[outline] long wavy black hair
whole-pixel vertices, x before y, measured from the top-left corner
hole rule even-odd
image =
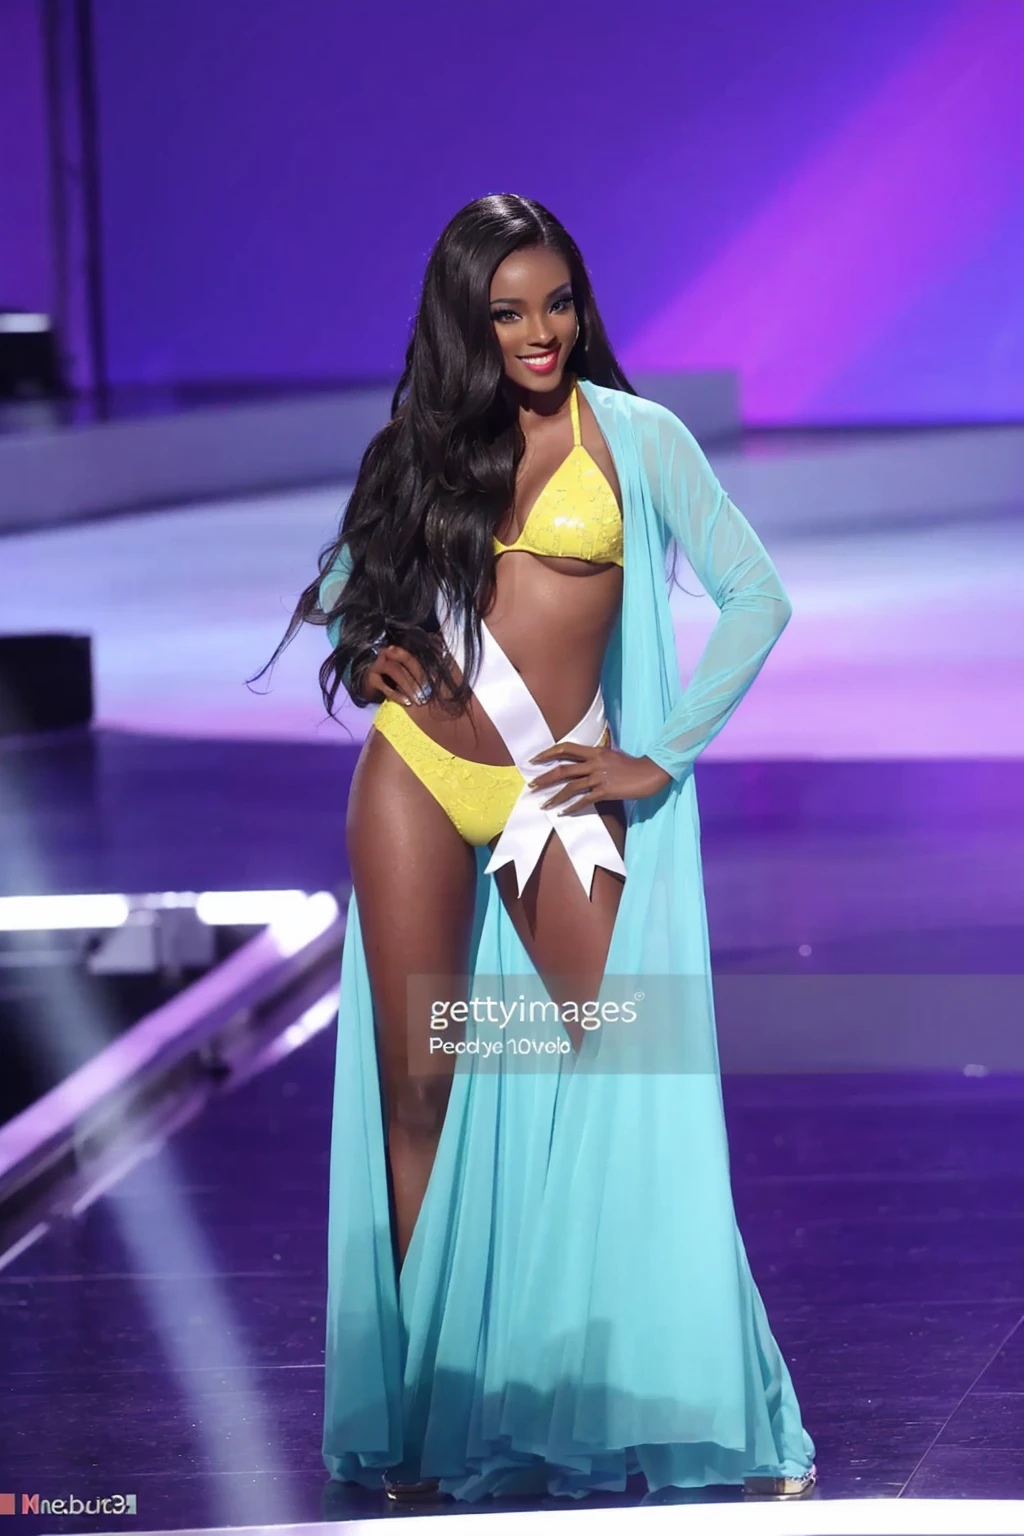
[[[572,375],[635,394],[612,352],[579,248],[559,221],[536,201],[510,193],[479,198],[461,209],[446,226],[430,255],[402,374],[393,395],[390,420],[368,445],[336,539],[320,553],[318,574],[302,592],[285,634],[261,677],[303,624],[338,625],[335,646],[318,673],[325,706],[331,716],[340,686],[354,690],[378,639],[407,648],[420,662],[436,699],[456,713],[468,703],[480,645],[479,620],[489,610],[495,587],[494,535],[514,499],[517,470],[526,446],[517,410],[502,387],[505,362],[491,321],[490,290],[495,270],[514,250],[542,246],[561,254],[569,268],[579,334],[565,366]],[[463,621],[466,670],[456,685],[438,629],[436,601],[439,591]],[[352,570],[335,602],[326,611],[320,604],[321,583],[345,544]],[[356,705],[368,703],[352,690]]]

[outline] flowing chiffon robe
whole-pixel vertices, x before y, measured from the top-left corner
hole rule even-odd
[[[651,977],[658,1004],[657,1027],[637,1037],[606,1029],[583,1044],[609,1059],[588,1071],[570,1054],[542,1070],[514,1071],[460,1055],[433,1170],[397,1287],[389,1219],[383,1115],[371,998],[356,897],[350,899],[342,965],[331,1157],[324,1462],[334,1477],[379,1487],[381,1472],[441,1477],[441,1488],[466,1501],[514,1491],[580,1496],[592,1490],[623,1490],[628,1474],[642,1470],[650,1488],[738,1483],[753,1473],[799,1476],[814,1459],[790,1376],[769,1325],[735,1221],[718,1060],[693,763],[749,689],[792,609],[760,539],[726,495],[688,428],[656,402],[580,381],[613,457],[624,501],[623,605],[602,666],[602,688],[613,739],[625,752],[653,757],[673,778],[658,795],[630,804],[623,887],[605,977]],[[482,848],[479,856],[470,981],[539,979],[501,901]],[[721,612],[686,688],[681,686],[666,578],[666,554],[674,538]],[[331,608],[349,571],[343,557],[321,584],[324,607]]]

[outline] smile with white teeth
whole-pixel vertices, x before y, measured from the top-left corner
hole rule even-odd
[[[543,367],[548,365],[555,357],[557,353],[557,348],[542,354],[534,354],[522,357],[521,360],[529,366],[534,366]]]

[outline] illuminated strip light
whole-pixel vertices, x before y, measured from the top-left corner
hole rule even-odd
[[[276,946],[283,957],[288,957],[297,953],[332,926],[339,916],[338,904],[331,892],[322,891],[303,899],[302,907],[292,906],[281,912],[268,926],[268,937]]]
[[[26,312],[0,312],[0,333],[34,333],[47,332],[52,329],[51,317],[45,314]]]
[[[265,891],[209,891],[201,893],[195,899],[196,914],[200,921],[208,925],[247,925],[262,926],[286,919],[289,915],[302,912],[310,898],[301,890]]]
[[[284,1056],[299,1048],[315,1035],[335,1022],[339,1009],[339,990],[336,985],[322,998],[305,1011],[297,1021],[284,1030],[276,1044],[275,1057]]]
[[[309,894],[300,890],[259,890],[251,891],[164,892],[131,897],[121,894],[22,896],[0,898],[0,932],[75,930],[85,931],[117,928],[129,921],[150,920],[154,911],[193,908],[199,921],[209,926],[271,926],[283,954],[290,954],[330,926],[338,914],[337,903],[328,891]]]
[[[0,898],[0,931],[35,931],[112,929],[122,926],[128,919],[130,911],[129,899],[123,895],[76,895],[22,896]]]
[[[0,1270],[7,1268],[27,1249],[36,1241],[46,1235],[50,1230],[50,1225],[47,1221],[36,1224],[9,1247],[0,1254]]]

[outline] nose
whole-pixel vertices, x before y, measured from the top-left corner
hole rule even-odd
[[[532,335],[528,344],[542,350],[549,348],[554,344],[555,338],[554,332],[549,328],[549,324],[546,318],[537,319],[531,327]]]

